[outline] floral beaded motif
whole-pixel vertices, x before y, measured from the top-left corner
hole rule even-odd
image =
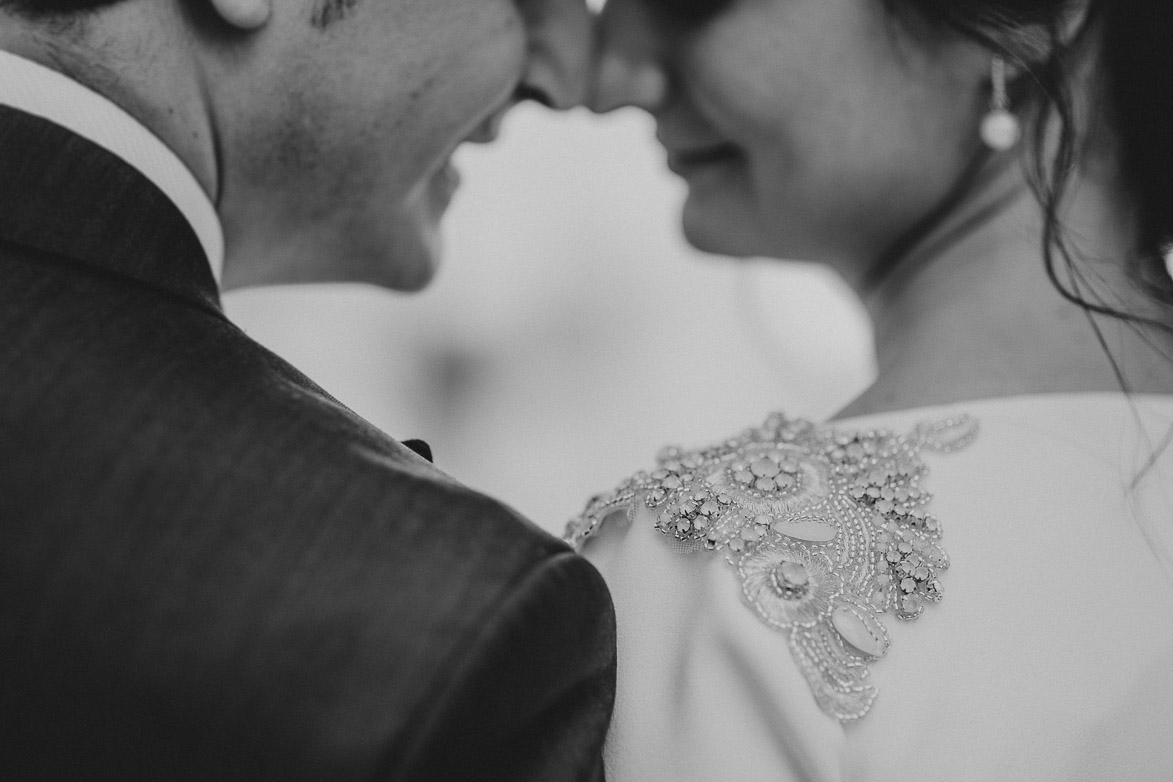
[[[928,470],[919,456],[923,449],[945,453],[964,447],[976,437],[977,423],[967,415],[919,424],[907,437],[884,431],[843,432],[773,413],[763,425],[717,446],[692,452],[670,447],[660,452],[657,470],[637,473],[610,494],[594,496],[582,514],[569,522],[564,538],[578,549],[613,513],[623,509],[633,518],[639,502],[655,513],[655,528],[687,551],[721,551],[737,573],[744,599],[764,623],[784,634],[821,710],[841,720],[858,719],[868,712],[877,693],[868,680],[869,664],[886,655],[890,640],[880,618],[888,612],[903,620],[914,620],[943,595],[939,576],[949,565],[938,520],[924,510],[932,497],[920,484]]]

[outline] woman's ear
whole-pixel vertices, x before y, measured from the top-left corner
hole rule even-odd
[[[267,23],[272,13],[272,7],[273,0],[211,0],[211,5],[219,17],[229,25],[242,31],[255,31]]]

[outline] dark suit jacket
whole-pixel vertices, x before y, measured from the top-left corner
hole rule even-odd
[[[503,505],[461,486],[407,448],[376,430],[226,320],[200,244],[178,210],[138,172],[69,130],[0,106],[0,779],[488,779],[551,780],[596,778],[614,687],[614,623],[609,597],[594,568]]]

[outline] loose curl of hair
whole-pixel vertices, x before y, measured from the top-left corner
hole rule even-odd
[[[1164,87],[1173,83],[1173,57],[1166,41],[1173,32],[1173,4],[1165,0],[881,0],[893,14],[912,12],[935,26],[952,30],[1001,54],[1024,71],[1015,87],[1016,102],[1035,113],[1031,184],[1044,213],[1043,254],[1047,275],[1060,294],[1087,311],[1173,333],[1169,318],[1122,311],[1108,304],[1102,293],[1094,291],[1075,262],[1058,215],[1059,204],[1098,124],[1111,133],[1120,186],[1135,215],[1135,243],[1130,254],[1119,260],[1136,286],[1163,309],[1173,305],[1173,288],[1165,258],[1173,243],[1173,104]],[[1104,98],[1102,115],[1085,118],[1093,127],[1078,127],[1071,89],[1078,70],[1086,67],[1091,59],[1091,88]]]

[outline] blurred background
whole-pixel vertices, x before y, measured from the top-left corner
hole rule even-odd
[[[312,286],[252,289],[226,294],[227,313],[250,335],[293,363],[347,405],[398,439],[421,437],[431,443],[437,465],[463,482],[506,501],[545,528],[557,532],[589,497],[650,464],[663,444],[703,446],[756,423],[773,409],[818,420],[833,413],[863,388],[871,377],[870,335],[861,311],[834,277],[811,265],[724,258],[701,254],[685,245],[677,229],[684,188],[666,169],[649,117],[629,110],[598,118],[582,110],[558,115],[527,104],[512,112],[496,145],[463,147],[455,159],[464,181],[445,222],[446,257],[435,283],[423,294],[403,295],[361,286]]]

